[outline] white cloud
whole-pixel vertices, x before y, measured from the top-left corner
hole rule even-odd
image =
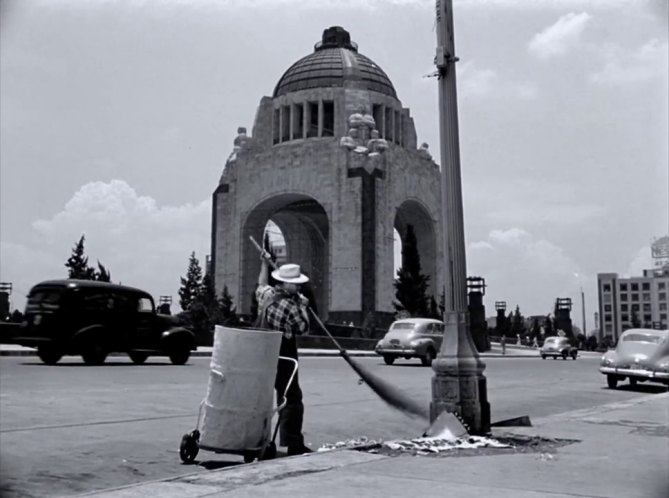
[[[639,276],[643,275],[643,270],[652,268],[651,247],[649,246],[645,246],[637,251],[637,252],[632,258],[626,272],[622,276],[626,277]]]
[[[478,97],[486,95],[492,92],[497,85],[498,76],[495,71],[485,68],[478,68],[474,62],[469,61],[464,63],[458,68],[459,84],[459,93],[464,97]]]
[[[180,276],[185,274],[189,254],[194,250],[202,263],[209,252],[211,208],[210,200],[178,206],[160,206],[150,197],[140,195],[123,180],[113,180],[109,183],[93,182],[82,186],[67,203],[62,211],[50,219],[34,221],[34,241],[29,244],[18,244],[3,240],[2,249],[3,278],[10,279],[24,292],[39,281],[50,278],[64,278],[67,272],[63,265],[69,256],[72,248],[82,234],[86,237],[85,250],[91,264],[95,266],[97,259],[111,271],[113,281],[142,288],[156,296],[171,295],[176,299]]]
[[[582,34],[591,17],[587,12],[569,13],[559,18],[555,23],[536,34],[528,44],[528,49],[530,53],[544,59],[565,54],[571,49],[578,45]]]
[[[510,311],[518,305],[524,315],[544,314],[551,313],[556,297],[571,297],[575,306],[572,312],[572,320],[580,326],[580,289],[583,285],[586,293],[594,298],[596,284],[563,249],[551,241],[543,239],[537,239],[529,232],[520,228],[515,227],[507,229],[498,229],[490,231],[487,240],[473,242],[468,245],[467,259],[468,274],[484,276],[487,286],[486,299],[489,316],[491,304],[497,301],[506,301]]]
[[[667,42],[663,42],[656,38],[654,38],[635,50],[628,50],[621,47],[609,47],[600,51],[604,61],[603,66],[589,77],[591,83],[604,85],[631,84],[648,80],[657,75],[667,75],[669,51]]]

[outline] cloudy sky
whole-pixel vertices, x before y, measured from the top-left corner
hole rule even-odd
[[[110,268],[113,280],[176,298],[191,250],[203,261],[210,247],[210,201],[239,125],[251,128],[260,97],[271,94],[277,80],[294,61],[311,52],[326,26],[340,25],[349,30],[360,51],[378,63],[390,77],[404,106],[411,109],[420,142],[427,142],[437,158],[439,148],[436,79],[424,77],[434,71],[435,36],[433,0],[152,0],[2,0],[0,46],[1,281],[14,283],[12,305],[22,309],[29,287],[40,280],[67,276],[63,265],[80,235],[86,234],[86,255]],[[669,231],[668,73],[667,0],[455,0],[455,20],[465,223],[469,275],[485,276],[488,285],[485,303],[491,316],[497,299],[520,307],[524,315],[549,313],[556,297],[570,297],[576,301],[573,317],[580,326],[580,287],[585,290],[588,328],[592,328],[597,272],[636,274],[650,265],[650,242]]]

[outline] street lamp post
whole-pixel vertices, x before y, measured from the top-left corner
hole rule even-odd
[[[487,399],[486,379],[483,373],[485,366],[475,349],[469,329],[469,315],[467,305],[465,248],[460,163],[455,63],[452,0],[436,0],[437,50],[435,61],[438,70],[439,88],[439,117],[441,144],[441,190],[443,249],[445,281],[445,305],[444,320],[446,327],[441,349],[433,364],[431,419],[436,419],[441,412],[446,411],[458,414],[468,426],[472,434],[487,434],[490,429],[490,409]]]

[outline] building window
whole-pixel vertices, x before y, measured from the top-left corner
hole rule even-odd
[[[273,131],[273,144],[278,144],[280,140],[280,108],[279,110],[278,108],[274,110]]]
[[[634,291],[638,291],[639,289],[638,283],[632,283],[631,286],[631,290]]]
[[[626,304],[622,304],[621,307],[621,311],[625,312],[628,311],[628,305]]]
[[[621,283],[620,286],[620,290],[623,291],[627,291],[627,284],[625,283]]]
[[[644,305],[643,303],[643,311],[646,312],[650,312],[651,310],[651,305],[649,303],[645,303]]]
[[[642,283],[642,290],[646,291],[649,290],[650,290],[650,283],[646,282]]]
[[[607,312],[611,312],[612,308],[611,305],[604,305],[604,311]]]
[[[612,318],[610,314],[605,314],[604,317],[605,322],[611,322],[612,320]]]
[[[395,111],[394,135],[394,139],[395,143],[400,144],[400,139],[401,133],[400,135],[401,125],[401,115],[399,111]]]
[[[666,310],[667,310],[667,303],[660,303],[659,306],[659,310],[663,311]]]
[[[334,136],[334,124],[335,120],[334,111],[334,102],[330,101],[323,101],[323,129],[322,136]]]
[[[640,307],[639,309],[639,304],[632,304],[631,308],[633,312],[634,311],[639,311]]]
[[[658,299],[661,301],[665,301],[667,300],[667,296],[666,292],[662,292],[658,294]]]
[[[621,294],[620,298],[622,302],[624,302],[628,301],[628,295],[626,294]]]
[[[307,132],[307,137],[318,137],[318,122],[319,118],[318,113],[318,102],[307,102],[307,121],[308,125]]]
[[[644,302],[650,302],[651,298],[650,297],[650,293],[643,293],[642,297]]]
[[[663,290],[667,287],[666,286],[665,282],[659,282],[658,285],[658,290]]]
[[[637,293],[632,293],[631,296],[631,301],[639,301],[639,294]]]
[[[291,113],[290,110],[290,106],[281,106],[281,141],[285,142],[290,140],[290,117]]]
[[[661,315],[660,313],[660,320],[662,321],[666,321],[667,319],[667,315],[666,313],[662,313]]]
[[[292,127],[293,131],[292,135],[292,139],[299,139],[303,138],[303,127],[304,111],[304,107],[302,103],[294,105],[292,111],[293,125]]]
[[[651,315],[649,314],[644,314],[644,321],[646,322],[650,322],[652,319]]]
[[[376,128],[379,132],[379,136],[383,138],[383,128],[384,122],[383,115],[384,111],[383,110],[383,106],[378,104],[374,104],[372,114],[375,121]]]
[[[621,316],[621,320],[624,322],[628,322],[629,320],[629,315],[627,314],[622,314]]]
[[[611,292],[611,285],[609,284],[604,284],[603,287],[603,292]]]
[[[392,139],[392,129],[393,131],[392,122],[393,110],[385,107],[385,125],[384,129],[385,133],[383,138],[389,141],[393,140]]]

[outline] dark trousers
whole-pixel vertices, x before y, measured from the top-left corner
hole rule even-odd
[[[302,401],[302,392],[299,385],[299,381],[297,371],[286,393],[286,398],[287,402],[284,408],[279,412],[279,426],[280,446],[300,446],[304,444],[304,439],[302,433],[304,407]],[[292,362],[280,359],[278,363],[277,374],[275,382],[275,387],[277,395],[277,402],[281,404],[284,393],[294,367]]]

